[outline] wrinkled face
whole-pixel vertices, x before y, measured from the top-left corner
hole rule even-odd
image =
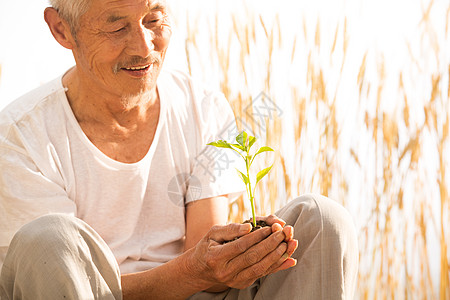
[[[76,46],[73,51],[77,65],[78,72],[83,83],[88,83],[91,89],[98,90],[120,96],[135,96],[153,89],[156,85],[156,80],[161,68],[171,35],[171,30],[164,1],[156,0],[92,0],[89,10],[80,19],[80,24],[76,37]]]

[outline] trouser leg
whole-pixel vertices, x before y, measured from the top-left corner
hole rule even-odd
[[[96,232],[82,220],[62,214],[44,216],[33,221],[23,227],[17,232],[12,241],[5,259],[0,278],[0,299],[99,299],[122,299],[119,268],[111,250]]]
[[[293,268],[260,279],[260,286],[255,299],[352,299],[355,291],[358,267],[358,252],[357,235],[350,215],[341,205],[325,197],[316,195],[305,195],[294,200],[275,214],[294,227],[295,238],[299,240],[299,245],[293,257],[297,259],[297,265]]]
[[[297,265],[287,270],[278,272],[257,280],[252,286],[242,290],[233,289],[219,294],[205,293],[199,293],[193,296],[194,300],[207,299],[235,299],[239,300],[260,299],[303,299],[308,300],[331,299],[352,299],[356,284],[358,264],[358,249],[356,232],[350,216],[342,206],[326,197],[314,195],[304,195],[290,202],[275,214],[294,228],[294,238],[299,241],[299,245],[293,257],[297,259]]]

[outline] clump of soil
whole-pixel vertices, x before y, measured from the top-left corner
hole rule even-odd
[[[251,220],[247,220],[242,223],[250,223],[252,225],[252,229],[251,232],[252,232],[261,228],[269,226],[266,222],[261,220],[257,221],[256,222],[256,228],[254,225],[252,221]]]

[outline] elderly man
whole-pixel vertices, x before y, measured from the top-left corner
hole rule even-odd
[[[264,218],[270,226],[250,233],[250,224],[226,224],[228,200],[242,190],[228,170],[214,176],[197,159],[208,143],[216,139],[234,120],[232,112],[223,96],[205,89],[180,72],[161,70],[171,33],[165,2],[153,0],[52,0],[44,15],[53,36],[64,47],[73,51],[76,65],[60,77],[18,99],[0,114],[0,263],[2,267],[0,281],[0,299],[187,299],[351,299],[354,290],[357,270],[357,248],[355,231],[348,213],[339,205],[324,197],[308,195],[292,201],[275,215]]]

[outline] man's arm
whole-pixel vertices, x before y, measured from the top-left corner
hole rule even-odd
[[[186,234],[185,251],[195,246],[209,230],[212,226],[222,224],[220,225],[227,224],[229,207],[227,194],[223,196],[213,197],[191,202],[186,206]],[[229,288],[228,286],[221,284],[211,287],[206,291],[213,292],[220,292]]]
[[[196,245],[214,225],[223,225],[227,223],[228,217],[228,198],[225,194],[224,196],[213,197],[190,202],[186,207],[186,229],[185,252]],[[176,278],[171,279],[167,278],[165,280],[168,284],[176,282],[178,288],[183,289],[186,294],[194,294],[202,289],[196,288],[188,274],[184,274],[183,271],[187,271],[183,267],[183,259],[179,258],[158,268],[155,273],[163,272],[167,275],[169,275],[170,270],[179,270],[175,272]],[[149,275],[144,273],[122,276],[122,284],[124,292],[124,298],[126,298],[129,289],[130,291],[137,292],[138,287],[132,287],[136,284],[139,284],[138,277],[143,278]],[[216,292],[229,288],[225,285],[220,285],[210,290]],[[161,296],[170,298],[169,293],[166,293]],[[155,294],[146,294],[151,296],[156,299]],[[147,278],[156,277],[159,275],[155,274]],[[180,293],[180,298],[186,297]],[[175,292],[175,288],[170,291]],[[135,298],[133,297],[130,293],[130,298]],[[141,286],[144,285],[140,281]],[[166,268],[168,270],[162,270]],[[154,289],[152,292],[156,292]],[[148,284],[151,285],[150,281]],[[179,262],[175,260],[180,260]]]
[[[186,232],[185,251],[195,246],[213,225],[225,225],[228,220],[228,199],[227,195],[221,196],[208,198],[188,203],[186,207]]]

